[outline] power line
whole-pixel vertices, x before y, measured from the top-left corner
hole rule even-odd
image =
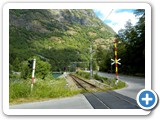
[[[113,8],[108,15],[103,21],[105,21],[110,15],[113,11]]]

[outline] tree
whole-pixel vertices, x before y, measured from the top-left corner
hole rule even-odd
[[[32,69],[28,67],[28,60],[36,59],[36,64],[35,77],[38,78],[45,79],[46,77],[50,72],[51,66],[48,62],[42,61],[39,57],[35,56],[31,58],[26,61],[25,60],[22,64],[21,77],[25,79],[30,78],[31,78],[32,73]]]
[[[109,46],[111,47],[109,49],[105,49],[100,47],[98,47],[96,53],[97,63],[99,67],[100,71],[104,71],[107,72],[111,71],[111,58],[114,58],[114,54],[113,50],[114,52],[113,46]]]
[[[141,9],[137,9],[139,10],[135,10],[134,14],[139,18],[139,20],[135,26],[131,26],[133,25],[128,20],[125,26],[125,29],[120,30],[117,37],[121,43],[125,43],[120,45],[119,44],[119,48],[124,49],[121,51],[119,51],[119,55],[122,59],[122,64],[123,66],[122,71],[126,73],[132,73],[130,74],[141,73],[145,74],[145,11]],[[125,54],[124,52],[125,50]],[[122,47],[123,46],[125,47]]]

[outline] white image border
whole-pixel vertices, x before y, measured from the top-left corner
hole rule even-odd
[[[9,109],[9,9],[100,9],[104,8],[119,9],[145,9],[145,89],[151,89],[151,7],[149,4],[145,3],[6,3],[3,7],[3,112],[8,115],[147,115],[151,112],[149,111],[145,111],[141,109]]]

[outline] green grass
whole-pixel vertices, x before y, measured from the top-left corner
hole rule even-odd
[[[37,80],[37,81],[34,85],[32,92],[31,91],[31,86],[30,81],[26,81],[22,80],[23,81],[18,81],[10,82],[9,89],[9,100],[10,104],[14,104],[24,102],[28,102],[40,100],[44,100],[49,99],[62,97],[71,96],[83,92],[80,90],[72,90],[65,84],[67,84],[65,80],[66,79],[60,78],[62,79],[45,80],[40,80],[42,79]]]
[[[81,71],[77,71],[76,74],[84,78],[89,79],[90,79],[90,73],[83,71],[79,70]]]

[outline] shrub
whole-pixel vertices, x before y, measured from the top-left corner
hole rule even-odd
[[[94,79],[98,80],[102,82],[104,82],[104,78],[100,76],[96,73],[95,75],[94,73],[94,77],[93,75]]]
[[[83,71],[80,70],[75,73],[87,79],[90,79],[90,73]]]
[[[35,77],[43,79],[45,79],[50,72],[51,66],[48,62],[43,61],[38,57],[34,57],[29,59],[30,60],[34,58],[36,58],[36,64]],[[24,79],[31,78],[32,73],[32,69],[28,67],[28,61],[24,61],[22,64],[21,77]]]

